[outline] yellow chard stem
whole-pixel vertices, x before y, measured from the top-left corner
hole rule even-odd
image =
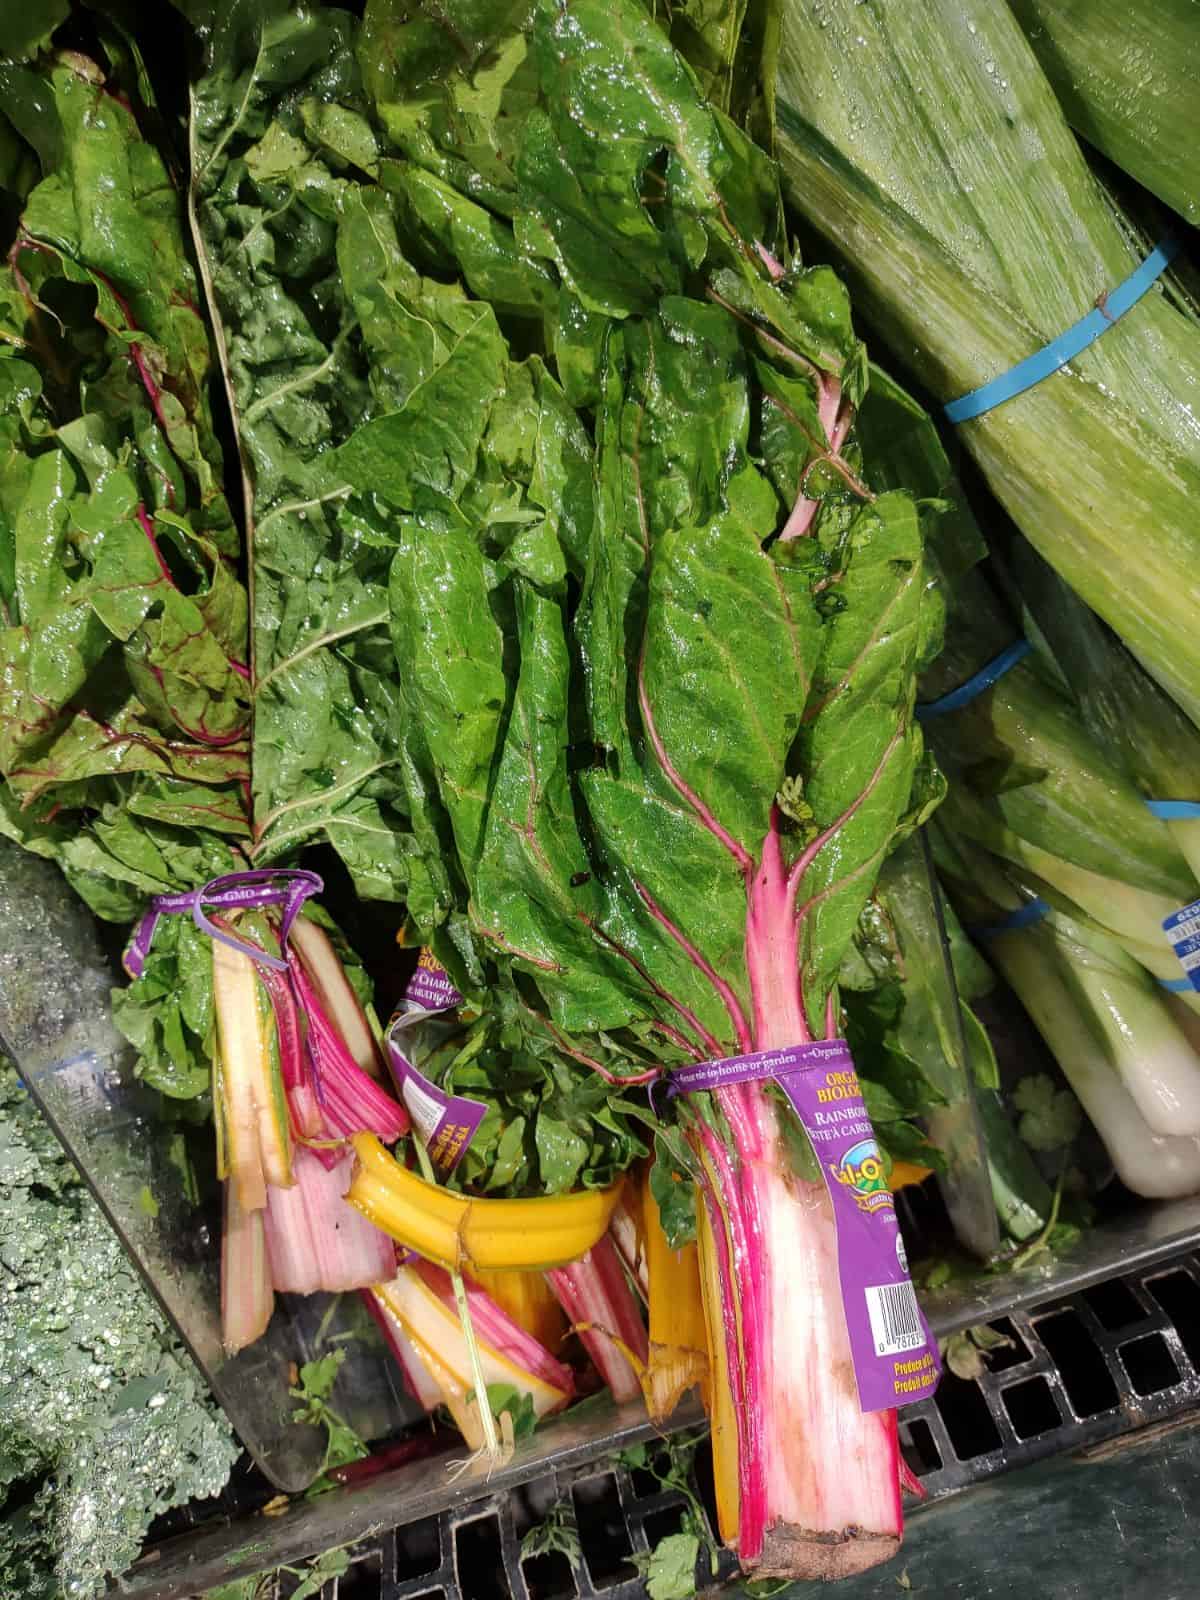
[[[567,1319],[541,1271],[508,1269],[498,1270],[475,1268],[469,1274],[491,1297],[509,1317],[548,1350],[554,1352],[559,1348],[567,1331]]]
[[[684,1393],[707,1380],[709,1363],[704,1304],[701,1290],[699,1252],[695,1242],[675,1251],[669,1245],[650,1184],[648,1168],[643,1183],[641,1209],[649,1287],[649,1357],[642,1379],[647,1409],[653,1422],[661,1422],[672,1412]]]
[[[219,1074],[224,1132],[224,1159],[232,1182],[236,1185],[241,1211],[261,1210],[266,1204],[266,1185],[258,1127],[259,1107],[255,1084],[261,1075],[263,1047],[256,993],[257,980],[249,957],[216,939],[212,943],[213,984],[221,1065]]]
[[[607,1190],[586,1190],[559,1196],[515,1200],[466,1197],[442,1188],[403,1168],[373,1135],[357,1134],[351,1139],[358,1158],[347,1200],[390,1237],[450,1270],[505,1269],[536,1269],[578,1260],[602,1238],[622,1189],[620,1182]]]
[[[502,1452],[496,1429],[495,1419],[491,1411],[465,1285],[460,1271],[455,1266],[450,1273],[456,1306],[465,1344],[472,1385],[468,1406],[472,1404],[479,1417],[482,1435],[482,1448],[492,1468],[502,1465]],[[436,1187],[436,1177],[428,1151],[418,1136],[413,1142],[419,1164],[426,1182]]]
[[[700,1260],[700,1275],[710,1370],[705,1404],[710,1418],[719,1535],[724,1544],[736,1546],[739,1529],[739,1481],[738,1436],[722,1313],[720,1272],[716,1254],[718,1247],[705,1205],[698,1198],[697,1220]]]

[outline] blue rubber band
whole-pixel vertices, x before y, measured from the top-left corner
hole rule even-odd
[[[1147,800],[1145,803],[1148,810],[1157,817],[1164,820],[1180,820],[1200,818],[1200,803],[1192,801],[1172,800]]]
[[[1158,979],[1159,985],[1169,992],[1187,992],[1194,987],[1189,977],[1168,980],[1164,979]]]
[[[1008,932],[1018,931],[1037,922],[1051,910],[1050,904],[1039,897],[1028,901],[1005,917],[993,923],[969,925],[966,931],[976,940],[986,940]]]
[[[1024,658],[1033,647],[1027,639],[1021,639],[1008,647],[958,688],[933,701],[917,705],[915,713],[916,719],[923,723],[961,708],[992,686],[1009,670]]]
[[[1056,338],[1003,374],[945,406],[943,411],[949,422],[960,423],[975,418],[1022,393],[1060,369],[1107,331],[1109,327],[1136,304],[1164,271],[1179,249],[1179,241],[1168,234],[1129,276],[1102,299],[1102,303]]]

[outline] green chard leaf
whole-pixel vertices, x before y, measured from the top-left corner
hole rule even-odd
[[[236,571],[238,550],[208,405],[209,347],[183,237],[181,206],[161,156],[142,134],[128,102],[81,53],[22,68],[20,105],[54,133],[39,145],[45,176],[29,191],[0,291],[5,356],[0,381],[6,400],[0,457],[0,831],[59,863],[94,911],[115,921],[132,918],[146,894],[193,886],[230,861],[230,847],[250,833],[243,792],[248,776],[247,601]]]
[[[437,178],[473,204],[457,217],[472,218],[475,206],[482,206],[496,219],[511,219],[515,203],[517,154],[526,118],[536,94],[536,70],[529,56],[525,30],[529,10],[525,0],[489,0],[456,9],[453,28],[437,6],[412,6],[397,0],[369,0],[359,41],[359,54],[365,86],[389,140],[389,155],[381,165],[381,181],[388,187],[402,167],[397,156]],[[503,252],[529,262],[530,280],[535,282],[541,270],[504,231],[498,234],[487,228],[492,240],[502,241]],[[469,257],[474,247],[463,243]]]
[[[819,826],[839,823],[837,851],[821,851],[801,879],[800,898],[809,908],[805,916],[806,987],[810,994],[827,990],[909,801],[923,743],[913,718],[916,670],[922,658],[921,612],[924,596],[921,530],[914,506],[907,496],[890,491],[856,513],[833,551],[835,566],[826,591],[841,604],[825,623],[825,650],[804,717],[802,756],[807,772],[805,793]]]
[[[532,38],[544,107],[528,115],[518,169],[521,206],[516,235],[530,250],[554,260],[569,288],[587,309],[617,318],[648,310],[662,293],[674,293],[711,252],[744,251],[747,242],[768,237],[777,195],[767,161],[720,114],[701,99],[688,66],[638,6],[587,0],[566,12],[543,1],[536,9]]]
[[[384,206],[368,214],[354,182],[339,175],[348,160],[371,166],[348,15],[334,11],[296,13],[285,4],[264,4],[256,37],[241,28],[235,3],[213,5],[209,57],[193,106],[193,188],[200,249],[211,290],[245,471],[254,581],[254,858],[263,863],[293,856],[305,844],[325,838],[341,856],[363,896],[399,899],[410,870],[411,842],[399,780],[403,735],[388,636],[386,586],[393,539],[368,498],[357,495],[330,446],[350,437],[378,405],[366,380],[370,284],[382,292],[398,252]]]
[[[697,1223],[695,1186],[691,1174],[693,1163],[676,1130],[664,1127],[656,1131],[654,1141],[654,1160],[650,1173],[650,1186],[659,1211],[660,1222],[670,1247],[675,1251],[695,1240]]]
[[[795,864],[805,1000],[818,1018],[886,851],[938,798],[912,717],[915,668],[928,655],[939,617],[923,570],[921,518],[900,490],[874,495],[855,477],[853,438],[843,444],[845,471],[809,475],[831,399],[852,407],[868,374],[842,289],[827,271],[790,270],[777,282],[753,246],[771,227],[774,187],[734,130],[700,98],[692,72],[637,6],[588,4],[582,10],[535,6],[526,41],[538,74],[535,103],[521,114],[516,190],[504,199],[518,246],[548,260],[565,281],[550,336],[570,398],[594,404],[591,511],[554,516],[563,480],[535,488],[524,459],[556,390],[538,360],[513,361],[508,323],[451,294],[410,329],[415,282],[400,284],[381,311],[369,383],[390,381],[397,345],[432,339],[421,370],[426,392],[450,397],[434,418],[414,413],[415,389],[338,452],[348,474],[390,502],[398,535],[389,592],[392,638],[408,720],[406,776],[420,851],[453,849],[448,888],[488,960],[515,972],[565,1035],[647,1040],[667,1062],[749,1043],[751,996],[745,958],[747,877],[764,848]],[[397,166],[392,181],[412,226],[417,196],[440,195],[439,243],[449,241],[453,160],[469,161],[466,129],[443,111],[485,59],[510,83],[481,36],[474,68],[422,56],[430,87],[407,100],[399,74],[375,90],[388,137],[444,189]],[[784,416],[788,472],[763,471],[751,449],[765,392]],[[770,539],[805,493],[810,538],[772,545]],[[496,531],[536,511],[540,545]],[[698,268],[709,273],[716,305],[681,292]],[[456,356],[472,340],[471,387],[458,377]],[[566,1151],[547,1119],[541,1148]],[[560,586],[562,571],[579,578],[578,596]],[[468,278],[467,247],[452,245]]]

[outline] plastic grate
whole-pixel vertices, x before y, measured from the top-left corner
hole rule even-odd
[[[485,1497],[441,1516],[392,1530],[356,1551],[346,1574],[327,1583],[320,1600],[555,1600],[570,1595],[585,1600],[642,1600],[646,1589],[631,1556],[646,1555],[663,1534],[674,1530],[686,1503],[680,1491],[640,1492],[633,1473],[624,1467],[593,1464],[541,1477],[511,1493]],[[521,1556],[521,1538],[556,1506],[569,1505],[579,1534],[581,1559],[552,1555]],[[737,1570],[732,1553],[722,1550],[715,1575],[702,1556],[699,1588],[730,1580]]]
[[[1200,1255],[1189,1255],[1008,1316],[990,1325],[1017,1341],[1017,1351],[998,1350],[984,1376],[972,1383],[946,1379],[935,1397],[901,1413],[900,1434],[905,1457],[931,1497],[939,1497],[1001,1472],[1060,1452],[1098,1443],[1127,1431],[1177,1415],[1200,1401],[1200,1367],[1189,1355],[1200,1357],[1200,1325],[1194,1320],[1200,1303]]]
[[[1191,1253],[989,1322],[1013,1343],[996,1351],[984,1376],[969,1382],[948,1374],[936,1397],[901,1412],[900,1438],[905,1457],[932,1500],[1019,1466],[1173,1417],[1200,1401],[1200,1255]],[[355,1549],[347,1574],[326,1584],[320,1600],[644,1600],[645,1586],[633,1562],[676,1526],[685,1501],[677,1491],[661,1491],[650,1476],[604,1460],[553,1472],[517,1488],[388,1532]],[[520,1540],[554,1508],[569,1503],[579,1535],[582,1559],[553,1555],[522,1557]],[[696,1492],[712,1518],[710,1465],[704,1444],[696,1453]],[[697,1584],[702,1591],[734,1577],[737,1561],[722,1550],[718,1572],[710,1575],[702,1558]]]

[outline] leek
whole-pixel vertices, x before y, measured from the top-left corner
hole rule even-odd
[[[1162,920],[1196,895],[1196,880],[1168,825],[1150,813],[1123,756],[1091,738],[1086,716],[1033,654],[1009,669],[996,683],[965,706],[927,721],[927,735],[952,784],[943,810],[946,826],[1016,864],[1101,925],[1160,980],[1178,976],[1178,966],[1161,929]],[[1014,631],[982,573],[973,570],[960,577],[953,593],[945,653],[921,681],[927,701],[962,683],[1013,639]]]
[[[1120,1178],[1135,1192],[1157,1198],[1188,1194],[1200,1187],[1200,1124],[1196,1119],[1200,1061],[1176,1025],[1164,997],[1114,943],[1084,921],[1052,909],[1035,924],[989,937],[986,951],[1025,1006],[1106,1145]],[[947,841],[940,827],[943,871],[965,914],[995,920],[1020,907],[1029,897],[1028,885],[1002,871],[985,853]]]
[[[1200,144],[1196,136],[1196,87],[1200,79],[1200,12],[1194,0],[1156,0],[1152,7],[1131,6],[1119,0],[1009,0],[1075,132],[1194,225],[1200,221]]]
[[[883,8],[836,0],[809,5],[794,1],[783,8],[778,81],[778,149],[789,199],[840,257],[862,308],[937,399],[949,401],[1000,375],[1070,326],[1131,271],[1140,256],[1085,162],[1030,48],[1007,8],[977,0],[895,0]],[[1194,627],[1200,584],[1194,508],[1200,487],[1200,331],[1156,288],[1068,368],[962,428],[962,436],[1016,522],[1051,564],[1116,631],[1194,721],[1200,722],[1200,639]]]
[[[893,976],[890,990],[900,1014],[877,1046],[865,1040],[861,1053],[868,1075],[880,1072],[872,1056],[893,1057],[928,1086],[928,1106],[921,1117],[932,1145],[941,1155],[939,1181],[957,1238],[974,1255],[988,1259],[1000,1248],[998,1222],[1018,1242],[1042,1231],[1052,1196],[998,1102],[999,1072],[989,1038],[969,1003],[992,987],[991,973],[969,942],[950,905],[941,904],[949,961],[943,951],[931,873],[919,840],[906,840],[886,862],[859,936],[874,966]],[[843,994],[852,1023],[856,1016],[855,995],[847,989]],[[882,1008],[887,1013],[889,988],[881,992]],[[861,1024],[869,1024],[871,995]],[[893,1190],[900,1186],[895,1167],[891,1179]],[[896,1091],[908,1076],[901,1074]]]
[[[1120,767],[1146,800],[1200,801],[1200,734],[1114,635],[1079,599],[1026,541],[1017,539],[1010,554],[1013,572],[1033,626],[1028,631],[1050,650],[1054,666],[1070,689],[1084,726],[1106,757]],[[1165,825],[1195,876],[1200,880],[1200,818],[1168,818]]]

